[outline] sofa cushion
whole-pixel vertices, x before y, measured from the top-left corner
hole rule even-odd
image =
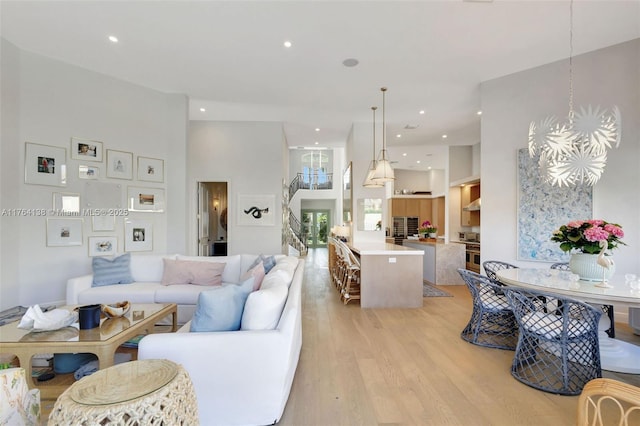
[[[159,282],[162,280],[163,268],[163,259],[175,259],[177,255],[136,254],[131,256],[131,272],[135,282]]]
[[[94,304],[99,303],[104,304],[117,303],[126,300],[132,303],[155,303],[155,294],[157,289],[164,288],[159,282],[136,282],[123,286],[103,286],[91,288],[90,291],[83,291],[78,294],[78,304]]]
[[[202,291],[199,295],[195,313],[191,322],[190,331],[195,332],[218,331],[239,331],[245,303],[248,294],[242,286],[235,285],[231,284],[209,290]]]
[[[266,289],[270,288],[274,286],[281,285],[287,287],[291,281],[287,281],[288,276],[286,272],[281,270],[275,270],[277,271],[272,270],[269,274],[267,274],[263,280],[261,285],[261,289]]]
[[[249,267],[249,269],[251,269],[257,265],[258,263],[262,262],[265,270],[265,274],[268,274],[270,270],[274,267],[276,263],[276,259],[275,256],[265,256],[264,254],[260,254]]]
[[[264,267],[262,262],[259,262],[257,265],[250,269],[241,276],[241,281],[245,282],[248,278],[253,277],[254,281],[253,282],[252,290],[257,291],[260,287],[263,280],[265,276],[265,272]]]
[[[130,252],[112,259],[109,259],[101,257],[95,257],[92,259],[93,275],[93,279],[92,286],[101,286],[119,284],[131,284],[134,280],[131,274],[130,265],[130,261],[131,257]]]
[[[214,257],[196,256],[190,256],[178,255],[175,259],[205,262],[223,263],[226,265],[222,275],[222,282],[227,283],[239,283],[241,274],[241,255],[219,256]]]
[[[291,282],[297,266],[297,261],[294,257],[295,263],[288,261],[283,260],[279,262],[271,269],[270,274],[273,274],[274,272],[281,271],[286,282],[288,286]]]
[[[202,291],[206,291],[212,288],[212,287],[187,284],[175,284],[177,285],[161,286],[155,291],[155,303],[175,303],[179,305],[197,305],[198,297]]]
[[[288,293],[288,287],[285,285],[275,285],[268,288],[263,288],[250,294],[247,298],[242,316],[241,330],[266,330],[275,329],[278,324]]]
[[[164,267],[162,281],[163,285],[189,284],[210,286],[222,284],[222,274],[225,268],[225,263],[195,261],[179,260],[163,259]]]

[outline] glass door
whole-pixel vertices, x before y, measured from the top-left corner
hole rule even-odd
[[[303,235],[305,236],[307,246],[310,248],[326,247],[329,227],[329,210],[302,210]]]

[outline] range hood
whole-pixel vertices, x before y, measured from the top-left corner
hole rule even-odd
[[[463,210],[466,211],[480,211],[481,205],[481,198],[477,198],[477,199],[473,201],[466,206],[463,207]]]

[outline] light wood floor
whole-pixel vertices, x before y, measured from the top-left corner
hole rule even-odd
[[[315,249],[307,254],[303,296],[303,342],[300,360],[287,406],[279,426],[350,425],[575,425],[577,397],[560,396],[538,391],[511,378],[510,367],[514,352],[480,347],[464,341],[458,336],[468,321],[471,310],[471,298],[465,286],[448,286],[443,288],[455,296],[424,298],[424,307],[417,309],[362,309],[356,304],[343,305],[339,300],[337,292],[328,282],[327,250]],[[625,324],[616,324],[617,335],[640,345],[640,337],[632,334]],[[604,376],[640,385],[640,376],[603,372]]]

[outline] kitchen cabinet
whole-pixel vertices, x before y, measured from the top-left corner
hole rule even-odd
[[[472,184],[461,187],[461,226],[480,226],[480,210],[474,211],[467,211],[463,208],[476,199],[480,198],[480,183]]]
[[[442,217],[438,223],[439,212],[439,208],[436,212],[436,206],[435,202],[440,199],[444,199],[444,197],[439,197],[438,199],[424,198],[414,198],[391,198],[391,217],[419,217],[419,224],[427,220],[433,223],[440,228],[444,229],[444,203],[442,203]]]

